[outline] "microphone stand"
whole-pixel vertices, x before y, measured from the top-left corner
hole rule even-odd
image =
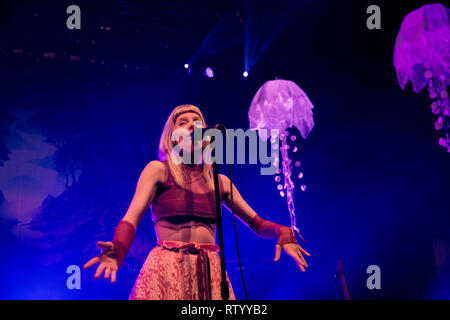
[[[223,300],[229,300],[229,289],[227,280],[226,276],[225,263],[224,249],[223,238],[222,215],[221,197],[220,194],[218,172],[218,167],[215,156],[215,148],[214,153],[212,165],[214,182],[215,192],[216,209],[217,217],[217,224],[219,243],[219,248],[221,267],[221,292]]]
[[[217,224],[220,256],[221,268],[221,291],[223,300],[229,300],[229,292],[228,283],[226,277],[225,263],[224,250],[223,237],[222,218],[222,214],[220,198],[220,194],[218,176],[218,171],[217,164],[214,159],[214,161],[212,165],[213,169],[214,180],[215,190],[216,208],[217,216]]]

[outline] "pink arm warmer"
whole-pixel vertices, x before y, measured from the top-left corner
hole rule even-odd
[[[251,220],[249,227],[259,236],[263,238],[278,238],[277,244],[297,243],[293,230],[290,228],[264,219],[257,215]]]
[[[127,221],[122,220],[117,226],[115,232],[113,240],[118,266],[120,267],[123,262],[132,243],[134,239],[135,235],[135,228],[133,224]]]

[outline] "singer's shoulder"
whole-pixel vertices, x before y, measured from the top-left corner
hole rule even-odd
[[[151,160],[146,166],[146,168],[152,168],[161,169],[165,170],[167,166],[166,163],[166,161],[155,160]]]
[[[230,180],[227,176],[223,174],[219,174],[218,176],[219,178],[220,184],[221,182],[221,187],[222,191],[224,194],[228,194],[230,189]]]
[[[165,181],[165,179],[167,172],[167,166],[164,162],[157,160],[151,160],[146,166],[143,170],[142,173],[143,176],[146,177],[158,180],[159,181]]]
[[[228,182],[228,184],[230,180],[229,179],[226,175],[222,174],[218,174],[219,178],[222,182]]]

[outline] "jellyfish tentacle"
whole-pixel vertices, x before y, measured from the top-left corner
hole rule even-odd
[[[282,168],[284,179],[284,188],[286,191],[286,198],[291,220],[291,228],[292,228],[299,233],[299,229],[296,225],[296,220],[294,200],[293,193],[295,186],[291,178],[292,172],[291,160],[289,157],[288,149],[285,147],[287,144],[287,138],[288,134],[285,129],[280,136],[280,145],[284,147],[281,148],[282,162]]]

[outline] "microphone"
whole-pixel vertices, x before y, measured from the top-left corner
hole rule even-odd
[[[200,127],[195,127],[193,132],[190,134],[191,136],[192,141],[196,142],[198,140],[204,140],[208,142],[212,141],[211,140],[211,136],[207,134],[206,136],[205,133],[206,132],[209,130],[213,129],[217,130],[221,132],[226,130],[226,128],[224,125],[220,124],[217,124],[211,127],[204,127],[206,128]],[[200,129],[201,133],[199,136],[198,132]],[[197,135],[196,133],[197,131]]]

